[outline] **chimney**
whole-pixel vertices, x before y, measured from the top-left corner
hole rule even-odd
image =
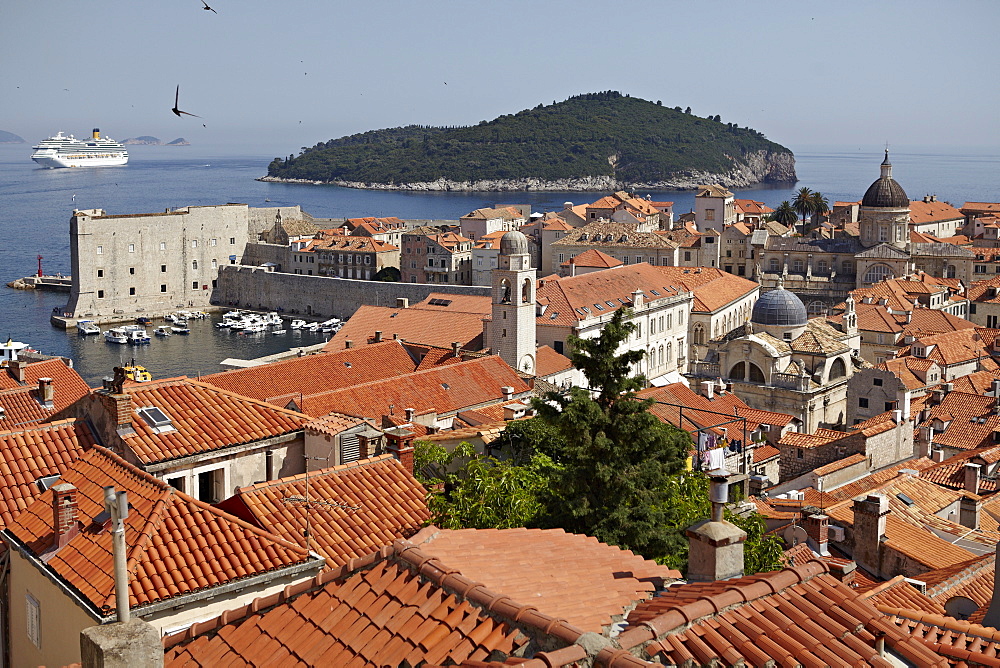
[[[132,419],[132,402],[131,395],[124,392],[117,393],[112,390],[100,390],[97,394],[110,424],[116,431],[126,427],[130,427]]]
[[[454,358],[459,358],[461,353],[461,346],[460,342],[452,342],[452,350]]]
[[[8,369],[13,373],[16,380],[21,383],[24,383],[26,379],[26,369],[27,363],[21,360],[14,360],[9,363]]]
[[[514,388],[510,386],[504,386],[500,388],[505,402],[512,400],[514,392]]]
[[[854,582],[856,573],[857,563],[853,561],[839,562],[830,563],[830,574],[835,578],[846,585],[850,585]]]
[[[980,473],[981,465],[968,462],[964,465],[964,489],[968,492],[972,494],[978,495],[980,486]]]
[[[385,435],[387,439],[387,451],[393,455],[411,475],[413,472],[413,462],[414,454],[413,442],[415,434],[401,427],[396,427],[385,431]]]
[[[38,378],[38,388],[39,400],[47,408],[52,408],[54,404],[54,391],[52,378]]]
[[[903,420],[902,415],[902,411],[896,408],[893,412],[893,417],[894,423],[898,425],[902,423]]]
[[[415,416],[415,408],[406,408],[405,411],[406,421],[409,423],[413,423]]]
[[[84,629],[80,634],[81,661],[83,668],[130,668],[141,665],[145,668],[163,668],[164,650],[158,629],[139,618],[132,618],[128,621],[94,626]]]
[[[945,454],[943,450],[939,449],[934,449],[931,453],[931,460],[937,463],[943,462],[945,458]]]
[[[693,582],[707,582],[742,577],[744,566],[744,548],[743,544],[747,537],[745,532],[724,519],[724,508],[728,501],[729,481],[729,473],[720,469],[709,472],[710,480],[710,497],[712,504],[712,517],[689,527],[686,531],[689,541],[689,559],[687,579]]]
[[[409,305],[409,301],[408,298],[398,297],[396,300],[396,308],[403,309],[407,309]]]
[[[703,383],[703,392],[705,397],[710,401],[714,399],[714,380],[710,380]]]
[[[854,528],[853,537],[854,545],[853,556],[858,565],[878,576],[883,576],[880,568],[881,560],[881,544],[886,538],[886,518],[890,511],[887,499],[884,495],[872,494],[863,499],[856,499],[853,506],[854,514]]]
[[[352,349],[353,347],[353,341],[351,340],[345,340],[345,349]]]
[[[71,484],[62,483],[53,486],[51,489],[53,493],[52,501],[53,513],[54,546],[57,550],[62,547],[77,534],[79,529],[77,499],[77,488]]]
[[[389,407],[389,414],[390,416],[394,416],[394,412],[395,406],[394,404],[390,404]]]
[[[377,343],[382,341],[382,331],[375,330],[374,335],[374,342]]]
[[[959,522],[961,525],[971,529],[978,530],[980,526],[981,499],[974,499],[963,495],[960,501],[960,513]]]
[[[569,260],[569,273],[570,277],[576,276],[576,270],[575,257],[571,257]]]
[[[828,524],[829,520],[828,516],[821,514],[813,514],[803,518],[803,525],[808,536],[807,543],[811,550],[823,556],[829,556],[828,546],[829,536]]]
[[[897,406],[901,412],[901,416],[903,420],[908,420],[911,415],[911,392],[904,387],[897,392]]]
[[[995,564],[994,562],[995,573],[993,594],[987,611],[981,623],[982,625],[997,628],[1000,626],[1000,571],[1000,560],[994,555]],[[998,543],[998,551],[1000,551],[1000,543]]]

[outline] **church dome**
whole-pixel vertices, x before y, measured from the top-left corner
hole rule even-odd
[[[522,233],[518,231],[510,231],[501,236],[500,247],[500,255],[524,255],[529,254],[529,246],[527,237]]]
[[[802,301],[794,293],[779,287],[762,295],[754,305],[751,316],[752,323],[768,326],[802,326],[807,324],[808,318],[806,309]]]
[[[867,207],[886,208],[909,208],[909,199],[902,187],[891,177],[891,164],[888,157],[888,151],[886,151],[885,158],[881,166],[881,176],[867,189],[860,205]]]

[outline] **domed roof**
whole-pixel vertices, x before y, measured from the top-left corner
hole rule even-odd
[[[529,254],[529,246],[527,237],[522,233],[518,231],[510,231],[501,236],[500,247],[500,254],[505,255],[522,255]]]
[[[788,326],[797,326],[806,325],[808,318],[806,309],[803,303],[795,294],[782,288],[778,288],[762,295],[754,305],[751,316],[751,322],[763,325]]]
[[[909,208],[909,199],[902,187],[891,177],[891,164],[888,157],[888,151],[886,151],[885,158],[881,166],[881,176],[867,189],[860,205],[867,207],[890,208]]]

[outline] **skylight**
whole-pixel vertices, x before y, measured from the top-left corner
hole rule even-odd
[[[160,433],[174,430],[171,420],[161,409],[155,407],[147,407],[138,409],[137,412],[155,433]]]

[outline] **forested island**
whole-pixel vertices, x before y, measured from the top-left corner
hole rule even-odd
[[[17,135],[9,132],[0,130],[0,144],[19,144],[26,143],[24,139]]]
[[[755,130],[722,120],[719,116],[697,117],[687,110],[608,91],[581,95],[465,127],[410,126],[370,131],[316,144],[297,155],[273,159],[263,180],[322,183],[361,188],[415,190],[610,190],[621,188],[691,188],[706,182],[738,187],[761,182],[796,182],[793,153]]]

